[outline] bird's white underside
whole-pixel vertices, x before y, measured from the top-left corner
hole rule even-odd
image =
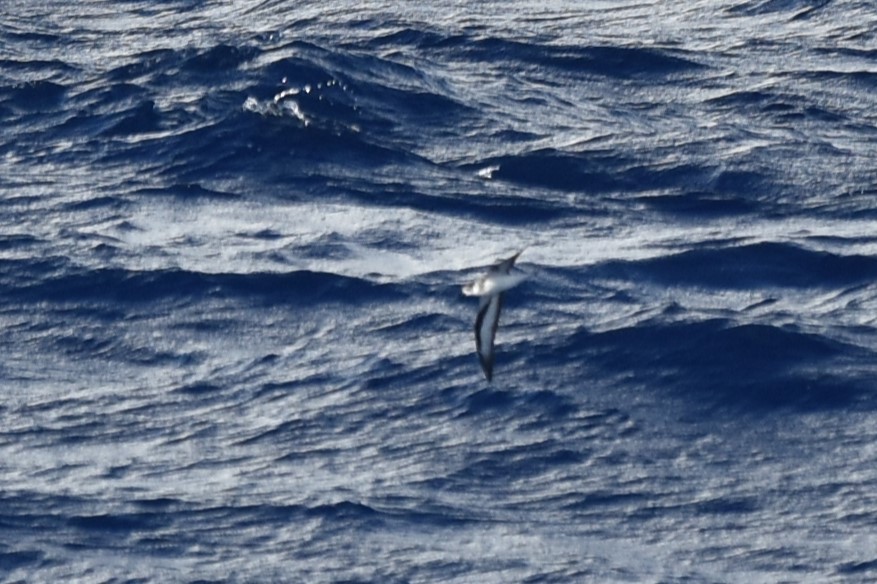
[[[486,275],[463,287],[463,294],[469,296],[491,296],[508,290],[518,285],[526,279],[526,276],[519,274],[494,274]]]

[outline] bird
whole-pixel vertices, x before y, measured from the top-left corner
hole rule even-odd
[[[526,279],[525,275],[510,272],[523,250],[508,258],[500,261],[489,269],[487,273],[481,276],[472,282],[462,286],[463,295],[479,297],[479,307],[474,328],[476,344],[476,349],[483,372],[488,382],[492,382],[494,361],[494,342],[503,302],[504,292],[518,285]]]

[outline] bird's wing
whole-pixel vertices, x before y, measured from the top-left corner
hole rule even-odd
[[[491,268],[490,272],[508,274],[514,265],[516,260],[520,255],[523,251],[523,249],[509,258],[501,261]]]
[[[476,348],[482,368],[488,381],[492,381],[492,373],[494,362],[494,341],[503,302],[503,293],[482,297],[475,325]]]

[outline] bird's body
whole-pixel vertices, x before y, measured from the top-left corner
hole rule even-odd
[[[503,295],[505,291],[519,284],[526,279],[523,275],[510,273],[521,251],[513,256],[500,262],[494,266],[484,275],[463,287],[463,293],[468,296],[478,296],[480,301],[478,313],[475,323],[476,348],[483,371],[488,381],[492,380],[494,360],[494,345],[495,337],[503,302]]]

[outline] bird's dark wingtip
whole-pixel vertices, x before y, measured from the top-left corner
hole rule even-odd
[[[488,382],[492,382],[493,363],[488,360],[481,359],[482,369],[484,373],[485,377]]]

